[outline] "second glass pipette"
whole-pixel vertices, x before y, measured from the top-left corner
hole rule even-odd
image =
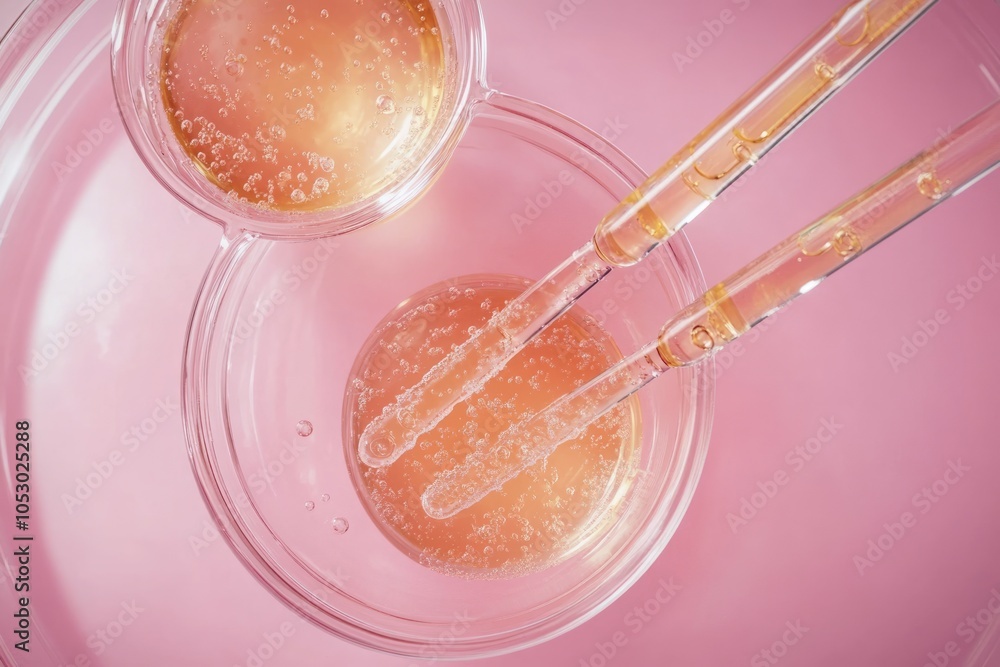
[[[360,460],[373,468],[389,465],[414,446],[418,437],[438,424],[454,406],[480,389],[510,358],[614,268],[634,265],[696,217],[718,196],[916,20],[936,0],[868,0],[850,3],[829,23],[813,34],[602,220],[592,240],[494,316],[483,328],[430,369],[419,383],[402,394],[363,430],[358,447]]]
[[[827,277],[940,203],[972,184],[1000,163],[1000,102],[996,102],[943,139],[938,147],[928,149],[817,222],[779,244],[710,290],[700,299],[677,314],[664,326],[656,340],[565,397],[561,398],[530,419],[506,430],[491,449],[473,452],[460,465],[441,474],[421,496],[425,512],[436,519],[446,519],[477,502],[553,452],[596,419],[669,369],[696,364],[708,358],[795,298],[812,290]],[[510,453],[506,458],[494,455],[501,448]]]
[[[798,296],[807,293],[828,276],[949,197],[958,194],[1000,163],[1000,102],[996,102],[942,140],[820,220],[793,235],[705,293],[702,298],[681,311],[664,326],[657,339],[569,395],[560,398],[534,417],[507,430],[492,447],[471,453],[460,465],[439,475],[422,496],[422,505],[430,517],[445,519],[470,506],[551,453],[620,402],[669,369],[700,363]],[[504,458],[494,454],[502,449],[510,454]]]

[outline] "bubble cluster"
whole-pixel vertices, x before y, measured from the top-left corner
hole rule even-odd
[[[639,408],[635,398],[623,403],[553,453],[470,508],[443,521],[428,517],[421,504],[421,494],[438,476],[459,465],[472,452],[506,461],[517,453],[495,447],[503,431],[611,366],[622,357],[610,336],[576,308],[515,356],[503,371],[417,441],[417,445],[389,467],[379,468],[358,465],[360,487],[382,529],[404,544],[410,556],[430,567],[463,576],[506,577],[533,571],[557,561],[592,533],[609,510],[610,500],[632,474],[637,447]],[[418,381],[429,368],[514,297],[522,286],[498,277],[468,285],[446,285],[429,297],[410,301],[379,330],[361,374],[350,387],[356,433],[407,387]],[[357,442],[344,444],[350,455],[357,456]]]
[[[325,0],[296,0],[291,5],[263,2],[230,4],[181,0],[172,22],[166,28],[158,89],[177,139],[200,172],[234,198],[266,209],[308,211],[345,205],[371,197],[410,171],[430,146],[436,120],[450,93],[443,38],[429,3],[402,0],[369,0],[338,4],[334,11]]]

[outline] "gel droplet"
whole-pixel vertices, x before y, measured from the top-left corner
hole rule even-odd
[[[296,428],[298,435],[302,437],[306,437],[310,436],[313,432],[314,428],[311,422],[307,420],[302,420],[297,423]]]
[[[817,62],[814,69],[817,75],[824,80],[832,80],[836,75],[835,70],[829,65],[822,62]]]
[[[328,502],[330,499],[330,495],[328,494],[323,494],[321,497],[321,501],[324,502]]]
[[[395,103],[392,97],[385,95],[380,95],[376,101],[376,106],[380,112],[387,115],[395,112]]]
[[[376,438],[374,441],[370,442],[368,446],[369,452],[374,459],[386,459],[394,453],[395,448],[392,442],[387,438]]]
[[[324,178],[317,178],[313,185],[312,192],[314,196],[324,195],[329,189],[329,181]]]
[[[242,63],[235,59],[227,61],[226,66],[226,72],[230,75],[236,77],[242,75],[244,71],[244,67]]]
[[[933,171],[930,171],[919,174],[917,181],[917,186],[920,193],[926,197],[936,201],[942,198],[945,193],[945,187]]]
[[[349,528],[349,524],[348,520],[342,517],[338,517],[333,519],[331,523],[334,532],[341,535],[346,533]]]
[[[704,350],[710,350],[716,345],[713,336],[704,326],[698,325],[693,328],[691,332],[691,340],[696,346]]]
[[[311,501],[307,501],[304,505],[305,509],[308,511],[313,511],[315,507],[315,503]]]

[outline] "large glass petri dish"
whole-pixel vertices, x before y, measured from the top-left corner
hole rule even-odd
[[[192,301],[209,263],[240,246],[248,253],[235,278],[250,283],[224,296],[237,304],[214,324],[253,313],[253,289],[265,287],[267,262],[304,262],[319,242],[279,246],[235,236],[219,252],[219,229],[175,202],[143,169],[117,119],[106,55],[114,2],[37,3],[5,41],[0,57],[3,171],[0,273],[9,310],[3,321],[5,461],[14,445],[6,425],[26,416],[36,442],[34,514],[36,603],[33,653],[25,661],[3,636],[4,660],[11,664],[71,664],[82,659],[94,664],[245,664],[265,657],[267,664],[322,664],[332,659],[365,664],[411,664],[414,660],[385,657],[352,646],[298,619],[237,562],[235,552],[256,572],[272,543],[246,550],[223,513],[212,517],[199,495],[184,448],[178,382]],[[839,96],[815,121],[825,129],[872,114],[871,95],[882,95],[880,116],[899,118],[897,133],[885,133],[885,124],[843,134],[794,136],[780,153],[788,163],[826,157],[828,181],[848,185],[867,144],[885,148],[886,168],[934,139],[935,128],[956,123],[995,97],[997,5],[987,2],[942,3],[873,66],[870,78],[893,85],[883,91],[861,80]],[[715,506],[728,510],[720,493],[685,521],[691,528],[666,565],[687,574],[684,592],[660,618],[676,631],[663,656],[719,662],[732,658],[729,647],[701,641],[708,611],[729,608],[751,584],[716,587],[696,584],[755,572],[724,558],[725,542],[703,530]],[[543,640],[593,616],[657,561],[669,530],[649,545],[643,561],[615,589],[593,594],[590,607],[488,648],[453,617],[433,644],[387,640],[387,650],[435,659],[462,651],[480,655]],[[511,657],[510,665],[538,657],[590,659],[597,643],[611,639],[632,605],[644,603],[660,584],[650,580],[647,590],[636,589],[596,639],[587,627],[542,652]],[[499,96],[483,111],[480,141],[538,132],[571,146],[574,139],[519,118],[519,103]],[[570,125],[577,142],[602,158],[590,164],[602,177],[626,183],[642,174],[611,148],[593,149],[592,136]],[[765,644],[799,606],[782,601],[759,606],[761,628],[734,635],[732,645]],[[750,196],[754,189],[801,214],[820,214],[763,174],[759,186],[740,187],[726,206]],[[264,582],[313,620],[336,599],[320,593],[305,603],[280,576]],[[435,280],[430,269],[423,280],[385,288],[381,303],[371,305],[370,326],[404,297]],[[297,296],[301,309],[317,308],[305,297],[336,293],[336,266],[329,261]],[[293,419],[312,418],[316,428],[311,438],[336,437],[330,411],[303,403]],[[849,623],[829,622],[829,635],[812,634],[816,659],[836,652]],[[562,222],[531,225],[534,234],[552,234],[551,260],[580,244],[562,235]],[[913,605],[904,621],[923,626],[928,617],[950,634],[954,614]],[[545,259],[514,258],[507,267],[475,266],[471,256],[466,272],[497,269],[536,276]],[[994,572],[971,555],[966,589],[987,591]],[[818,594],[800,608],[824,618],[843,619],[849,613]],[[905,566],[895,580],[919,578],[932,552],[906,557]],[[516,139],[509,150],[538,151],[539,168],[561,165],[559,156]],[[926,471],[900,471],[882,460],[872,474],[918,481]],[[612,193],[592,184],[589,196],[558,206],[598,206]],[[668,304],[679,283],[652,283],[656,299]],[[347,540],[363,532],[364,512],[358,507],[352,518]],[[635,339],[624,316],[616,333],[623,348]],[[656,327],[664,312],[636,313],[645,327]],[[753,454],[734,449],[725,451],[742,465],[753,466]],[[981,502],[961,502],[967,516],[985,517]],[[531,106],[531,114],[558,128],[563,121]],[[981,500],[991,498],[988,481],[969,486]],[[905,110],[933,99],[933,110],[916,116]],[[776,563],[782,549],[770,543],[758,548]],[[6,550],[3,556],[5,580],[16,570]],[[683,245],[661,258],[666,267],[677,261]],[[333,570],[323,584],[352,581]],[[316,353],[322,340],[298,330]],[[486,169],[473,154],[457,164]],[[13,608],[12,589],[3,587],[4,608]],[[982,555],[995,555],[995,543],[983,540]],[[851,484],[838,480],[823,488],[844,490]],[[9,531],[12,504],[4,504],[3,516]],[[365,230],[373,242],[384,228]],[[537,175],[527,195],[540,193]],[[775,158],[772,175],[786,175]],[[274,426],[290,428],[284,415]],[[878,508],[893,508],[889,497]],[[762,73],[771,60],[757,62]]]

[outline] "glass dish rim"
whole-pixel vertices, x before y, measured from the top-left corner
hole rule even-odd
[[[591,588],[575,602],[527,627],[504,632],[456,638],[444,646],[416,636],[391,635],[385,628],[363,627],[328,612],[315,603],[316,591],[305,587],[279,571],[289,563],[278,564],[268,551],[260,548],[260,538],[245,522],[233,489],[227,488],[218,466],[237,465],[230,435],[213,432],[210,404],[225,399],[217,394],[208,371],[213,355],[224,355],[228,364],[228,348],[215,350],[217,336],[225,340],[226,334],[215,331],[223,304],[243,263],[269,245],[281,242],[244,231],[225,237],[201,288],[198,303],[188,326],[181,406],[189,455],[201,495],[230,546],[260,583],[281,601],[313,623],[346,641],[385,653],[419,659],[428,646],[435,646],[435,660],[478,659],[506,654],[540,644],[573,629],[600,612],[627,590],[656,560],[676,530],[691,501],[708,452],[714,406],[714,361],[682,372],[689,373],[691,390],[682,393],[681,423],[686,427],[676,435],[680,450],[669,467],[669,480],[659,497],[654,497],[637,530],[641,538],[630,542],[630,560],[608,575],[605,567],[577,586]],[[475,109],[475,115],[512,124],[529,123],[546,132],[553,132],[596,157],[632,188],[646,178],[644,172],[619,150],[595,132],[557,112],[536,103],[493,91]],[[663,252],[683,283],[666,286],[679,299],[692,300],[704,291],[704,278],[687,238],[681,233],[655,252]],[[426,627],[437,627],[427,622],[410,621]],[[227,441],[212,444],[220,435]],[[223,408],[223,420],[228,420],[228,411]],[[232,458],[220,463],[221,454]],[[260,526],[267,523],[257,515]]]

